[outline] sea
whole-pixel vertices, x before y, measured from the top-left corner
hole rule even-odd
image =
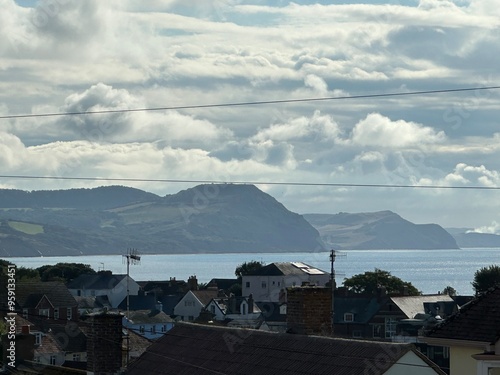
[[[341,285],[345,278],[378,268],[411,283],[424,294],[436,294],[451,285],[459,295],[473,295],[472,283],[476,270],[491,265],[500,263],[500,248],[469,248],[453,250],[349,250],[336,253],[334,268],[337,285]],[[129,266],[130,276],[137,281],[180,279],[185,280],[189,277],[195,275],[199,282],[205,283],[214,278],[233,278],[236,267],[244,262],[253,261],[261,261],[267,264],[274,262],[302,262],[328,272],[331,271],[330,252],[295,252],[293,253],[273,253],[169,254],[154,255],[142,254],[140,262]],[[87,264],[96,270],[110,270],[116,274],[127,274],[126,258],[121,255],[103,255],[98,256],[34,257],[5,258],[20,267],[36,268],[45,265],[51,265],[61,262],[82,263]]]

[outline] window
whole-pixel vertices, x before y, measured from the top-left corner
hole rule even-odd
[[[245,284],[246,288],[250,288],[250,282],[247,281]]]
[[[277,286],[280,286],[281,283],[278,281]]]
[[[396,333],[396,323],[397,325],[396,319],[392,318],[385,318],[385,338],[389,338],[393,337]]]
[[[241,306],[241,313],[242,315],[246,315],[247,313],[247,305],[244,303],[242,303]]]
[[[40,333],[35,333],[35,345],[41,345],[42,341],[42,334]]]
[[[69,306],[66,310],[67,310],[67,320],[71,320],[72,318],[72,310]]]
[[[190,307],[194,306],[194,301],[185,301],[185,305],[186,307]]]
[[[163,333],[167,331],[166,330],[167,326],[165,325],[164,324],[161,328],[161,332]]]
[[[374,324],[376,325],[373,325],[373,338],[380,338],[381,336],[382,325],[378,324]]]
[[[142,334],[146,333],[145,332],[145,328],[142,324],[139,328],[139,332]]]
[[[59,310],[60,309],[56,308],[54,310],[54,319],[59,319]]]
[[[81,359],[81,358],[80,354],[73,354],[73,361],[75,361],[79,362]]]
[[[265,288],[263,289],[267,288],[267,284],[266,281],[262,281],[262,288]]]
[[[344,321],[347,322],[353,322],[354,320],[354,314],[352,313],[345,313],[344,316]]]
[[[49,309],[39,309],[38,312],[39,316],[42,316],[49,317],[50,311]]]
[[[28,317],[28,309],[24,308],[26,309],[23,309],[23,318],[27,319]]]
[[[81,290],[77,290],[77,296],[81,296],[82,292]]]
[[[449,347],[443,347],[443,358],[448,359],[449,357]]]
[[[215,314],[215,306],[213,305],[211,305],[210,308],[211,313],[214,314]]]
[[[150,330],[150,331],[152,334],[156,334],[156,327],[157,326],[153,325]]]
[[[50,365],[56,365],[56,357],[55,355],[51,355],[50,358]]]

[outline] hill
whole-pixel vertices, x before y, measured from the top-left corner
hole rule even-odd
[[[457,249],[458,245],[452,236],[437,224],[414,224],[402,218],[398,215],[390,211],[380,211],[382,212],[362,213],[316,214],[307,214],[303,217],[310,222],[319,232],[324,243],[335,249],[351,249],[355,250],[370,249]]]
[[[202,185],[163,197],[126,187],[111,187],[92,189],[78,189],[43,192],[24,192],[16,190],[0,190],[0,256],[39,256],[109,254],[121,254],[128,248],[136,248],[143,253],[270,252],[316,251],[325,249],[319,238],[319,233],[301,216],[288,210],[272,197],[251,185]]]
[[[479,248],[483,247],[488,248],[500,248],[500,235],[486,233],[466,232],[461,233],[452,233],[458,245],[462,248]]]

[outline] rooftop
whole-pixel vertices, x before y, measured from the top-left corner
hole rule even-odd
[[[480,342],[484,342],[494,344],[500,339],[500,287],[496,287],[476,298],[461,308],[458,312],[447,319],[440,325],[428,333],[428,337]]]
[[[391,299],[403,312],[406,316],[410,319],[414,318],[417,314],[428,313],[424,308],[424,304],[432,303],[433,304],[437,304],[441,303],[442,307],[440,310],[444,313],[447,307],[446,304],[455,304],[454,300],[449,296],[445,294],[441,294],[437,295],[431,295],[411,296],[391,297]]]
[[[257,330],[241,329],[181,323],[177,325],[155,343],[136,361],[131,365],[126,374],[130,375],[141,374],[172,374],[181,375],[194,374],[198,375],[213,374],[272,374],[276,375],[313,374],[358,375],[369,373],[373,375],[383,374],[405,355],[411,352],[421,360],[424,366],[433,365],[430,361],[417,352],[412,345],[365,341],[346,340],[342,339],[266,332]],[[435,369],[436,374],[443,374],[439,369]]]
[[[70,307],[77,306],[77,303],[75,299],[68,290],[64,283],[55,281],[50,282],[26,281],[24,282],[18,282],[16,286],[16,300],[21,308],[35,308],[44,295],[46,296],[54,307]]]
[[[276,276],[299,275],[327,275],[328,273],[306,264],[301,262],[276,262],[272,263],[250,273],[249,272],[249,276]]]
[[[105,272],[106,273],[90,274],[86,274],[78,276],[77,278],[68,283],[67,288],[70,289],[78,289],[101,290],[105,290],[112,289],[122,280],[127,276],[125,275],[115,275]]]

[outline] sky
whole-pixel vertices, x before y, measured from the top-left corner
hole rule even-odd
[[[446,227],[463,227],[486,233],[500,233],[500,190],[467,189],[471,187],[500,187],[500,89],[385,97],[355,97],[395,93],[500,86],[500,11],[495,0],[328,1],[324,0],[152,0],[145,2],[126,0],[0,0],[0,188],[47,190],[120,184],[166,196],[198,184],[193,182],[107,181],[12,178],[16,176],[196,181],[259,182],[257,186],[297,213],[320,213],[392,211],[415,223],[436,223]],[[256,105],[191,108],[69,116],[9,117],[15,115],[200,106],[218,104],[309,99],[314,98],[344,98],[318,101],[296,101]],[[340,186],[336,185],[407,185],[415,188]],[[417,188],[428,185],[454,188],[439,189]]]

